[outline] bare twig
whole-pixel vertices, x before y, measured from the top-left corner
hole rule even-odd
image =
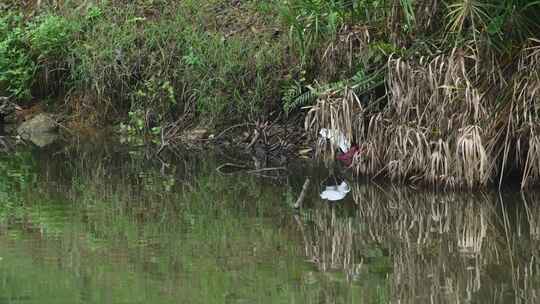
[[[293,208],[299,208],[302,206],[303,202],[305,199],[307,192],[309,188],[310,183],[310,179],[308,176],[305,181],[302,188],[300,195],[293,206]]]
[[[246,171],[246,173],[254,173],[270,171],[287,170],[286,167],[267,167],[269,168],[265,168],[250,170]]]
[[[251,141],[246,148],[246,150],[249,150],[255,143],[258,139],[260,134],[256,129],[254,132],[255,133]]]

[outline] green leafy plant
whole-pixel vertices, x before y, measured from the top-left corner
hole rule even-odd
[[[289,27],[289,35],[292,42],[298,49],[303,62],[307,60],[313,48],[317,46],[323,39],[331,39],[335,35],[343,24],[350,7],[345,5],[345,1],[333,0],[329,1],[321,0],[293,0],[286,1],[281,10],[281,14],[284,21]]]
[[[383,70],[376,71],[368,75],[363,69],[359,69],[351,78],[327,84],[314,86],[304,85],[300,82],[296,81],[284,92],[284,97],[283,101],[284,105],[284,112],[289,113],[293,110],[303,106],[312,105],[321,96],[339,94],[347,90],[351,90],[359,96],[368,93],[378,86],[382,85],[384,82]]]
[[[19,98],[25,98],[30,96],[30,88],[36,66],[30,57],[25,42],[25,30],[22,16],[11,14],[0,16],[0,91],[1,95],[7,95]]]
[[[131,109],[128,113],[128,119],[126,123],[121,123],[119,132],[133,138],[133,137],[156,136],[160,135],[161,128],[158,124],[164,117],[176,104],[176,98],[174,89],[170,82],[156,79],[152,77],[142,85],[141,89],[135,92],[132,97]]]
[[[44,65],[52,61],[64,61],[62,57],[70,51],[70,46],[74,41],[73,36],[77,31],[76,25],[63,17],[52,15],[46,15],[27,22],[22,15],[9,13],[0,17],[0,90],[4,91],[9,95],[21,100],[30,98],[32,86],[35,81],[36,72]]]
[[[39,54],[38,57],[43,58],[52,57],[56,57],[64,55],[70,50],[70,46],[74,41],[73,36],[77,31],[76,24],[63,17],[54,15],[47,15],[39,19],[30,26],[28,35],[31,48],[34,54]]]
[[[103,17],[103,11],[100,7],[96,6],[91,6],[88,10],[86,16],[85,15],[86,20],[92,22]]]

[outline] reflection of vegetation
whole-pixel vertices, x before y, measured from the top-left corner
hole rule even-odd
[[[451,193],[420,193],[412,190],[395,188],[383,190],[377,187],[359,186],[354,189],[355,199],[358,203],[358,220],[366,224],[365,238],[385,245],[389,250],[394,265],[391,280],[392,296],[401,299],[401,303],[417,303],[418,298],[438,299],[438,303],[469,301],[474,301],[486,295],[490,295],[489,303],[508,303],[508,295],[528,295],[521,302],[534,303],[538,300],[535,294],[540,286],[532,277],[538,274],[540,266],[537,260],[529,257],[538,255],[537,246],[533,233],[526,233],[522,226],[525,219],[523,210],[515,205],[515,221],[510,219],[512,210],[505,204],[501,207],[501,199],[496,195],[489,194],[467,195]],[[528,223],[536,225],[534,220],[540,213],[533,216],[533,212],[529,209]],[[518,252],[523,252],[523,256],[518,256]],[[509,271],[512,277],[506,276]],[[492,288],[497,290],[496,296]]]
[[[0,176],[2,191],[5,191],[18,189],[23,190],[31,186],[36,177],[35,167],[36,165],[32,156],[29,152],[17,152],[9,156],[0,155]]]
[[[204,162],[190,155],[177,162],[153,164],[144,153],[118,153],[117,148],[105,147],[98,150],[52,157],[22,153],[0,160],[0,258],[0,279],[8,283],[0,288],[3,295],[44,299],[44,303],[62,300],[73,303],[80,295],[88,302],[112,302],[119,299],[129,302],[176,303],[179,297],[193,303],[255,302],[262,303],[423,303],[430,299],[437,303],[481,302],[486,298],[491,303],[537,303],[539,287],[540,210],[534,202],[538,201],[535,193],[523,194],[514,205],[500,204],[515,198],[490,194],[464,195],[452,193],[424,193],[402,188],[380,188],[369,185],[358,185],[351,191],[357,204],[354,209],[339,205],[316,205],[292,216],[284,200],[292,194],[283,193],[274,185],[265,184],[250,176],[223,176],[216,173],[212,156],[205,157]]]
[[[493,303],[536,303],[538,299],[540,265],[538,261],[539,253],[540,210],[532,202],[537,202],[536,193],[500,197],[494,193],[467,194],[419,192],[408,188],[383,188],[372,185],[358,185],[353,188],[353,195],[357,205],[354,215],[339,205],[325,205],[304,211],[296,217],[297,225],[302,235],[305,253],[321,272],[345,274],[342,280],[350,280],[363,287],[360,293],[365,302],[400,303],[422,303],[426,302],[437,303],[486,302]]]
[[[14,216],[19,217],[23,214],[21,202],[24,191],[30,188],[35,180],[36,176],[36,170],[34,161],[30,153],[22,152],[16,152],[8,158],[0,154],[0,224],[6,222],[9,216]]]
[[[28,199],[27,193],[35,191],[38,186],[38,165],[33,155],[29,152],[18,151],[8,157],[4,156],[0,158],[0,224],[15,223],[27,223],[32,227],[39,229],[44,234],[51,236],[55,236],[60,235],[65,227],[65,222],[68,215],[63,207],[58,202],[51,198],[43,197],[38,194],[34,199],[31,207],[26,203]]]
[[[65,159],[60,159],[38,175],[37,187],[30,187],[21,199],[23,221],[11,221],[7,227],[9,233],[0,233],[0,254],[7,263],[0,264],[0,279],[5,278],[14,283],[0,289],[10,297],[23,296],[42,299],[43,303],[54,301],[73,302],[81,293],[91,302],[106,302],[113,298],[129,302],[174,303],[180,298],[193,303],[255,302],[260,303],[287,303],[292,302],[325,303],[350,303],[351,291],[346,282],[333,282],[331,277],[319,276],[316,283],[303,276],[308,270],[308,264],[296,258],[296,245],[283,236],[285,231],[274,228],[273,221],[284,206],[271,185],[262,185],[256,179],[239,176],[227,177],[216,174],[210,157],[204,165],[195,160],[167,164],[164,170],[150,166],[138,153],[131,157],[121,154],[114,158],[88,153],[69,163],[70,171],[77,172],[62,187],[66,190],[60,197],[41,180],[41,175],[56,181],[53,173],[64,174]],[[40,281],[24,283],[23,276]]]
[[[326,205],[319,208],[305,212],[295,218],[303,237],[304,251],[309,260],[316,266],[318,270],[331,276],[334,281],[345,282],[353,280],[362,287],[358,292],[362,299],[368,303],[386,303],[390,294],[389,286],[387,282],[387,276],[392,270],[391,260],[377,243],[364,238],[365,226],[355,218],[343,215],[339,207]],[[339,275],[343,269],[344,275]]]

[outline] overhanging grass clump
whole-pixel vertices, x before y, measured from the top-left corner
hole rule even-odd
[[[538,24],[532,21],[540,15],[540,2],[515,3],[511,8],[497,1],[444,1],[445,6],[435,8],[430,14],[431,22],[422,26],[419,18],[425,18],[418,10],[424,6],[411,1],[411,7],[405,6],[403,1],[395,6],[397,14],[386,15],[386,23],[393,24],[398,18],[400,23],[412,26],[407,28],[396,28],[384,33],[374,27],[370,37],[386,37],[396,45],[403,45],[400,52],[394,52],[380,65],[385,71],[385,93],[377,94],[372,90],[364,91],[347,88],[323,92],[307,117],[306,126],[315,132],[321,127],[339,129],[351,140],[358,142],[362,152],[356,156],[353,165],[359,175],[385,175],[394,180],[445,186],[450,188],[461,187],[473,188],[501,182],[510,176],[520,176],[522,188],[537,181],[540,174],[538,140],[540,90],[540,41],[537,36]]]

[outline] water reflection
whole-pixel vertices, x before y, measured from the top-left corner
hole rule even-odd
[[[87,143],[76,147],[64,147],[47,152],[23,151],[0,158],[0,293],[7,304],[23,298],[38,303],[316,303],[537,303],[540,289],[540,209],[538,193],[507,192],[503,195],[491,192],[471,194],[425,192],[414,189],[353,182],[335,177],[332,185],[323,171],[289,170],[297,174],[289,176],[289,191],[281,184],[251,175],[223,175],[216,172],[220,158],[213,155],[180,154],[160,159],[146,150],[128,150],[118,146]],[[304,208],[292,210],[286,202],[296,200],[306,173],[314,180]],[[350,189],[339,203],[330,202],[319,195],[330,187],[339,187],[344,181]]]
[[[350,192],[350,187],[348,183],[342,178],[338,177],[334,174],[332,174],[323,182],[324,190],[320,194],[320,198],[330,201],[339,201],[344,199],[346,195]]]
[[[303,240],[305,253],[320,271],[327,272],[342,270],[348,280],[361,285],[375,277],[381,278],[376,287],[386,293],[388,302],[403,303],[468,303],[472,302],[501,303],[537,303],[540,289],[538,253],[540,209],[537,194],[512,194],[504,196],[494,193],[463,194],[422,192],[408,188],[382,187],[371,184],[358,184],[353,187],[352,192],[357,207],[352,211],[337,205],[325,205],[309,210],[296,218]]]

